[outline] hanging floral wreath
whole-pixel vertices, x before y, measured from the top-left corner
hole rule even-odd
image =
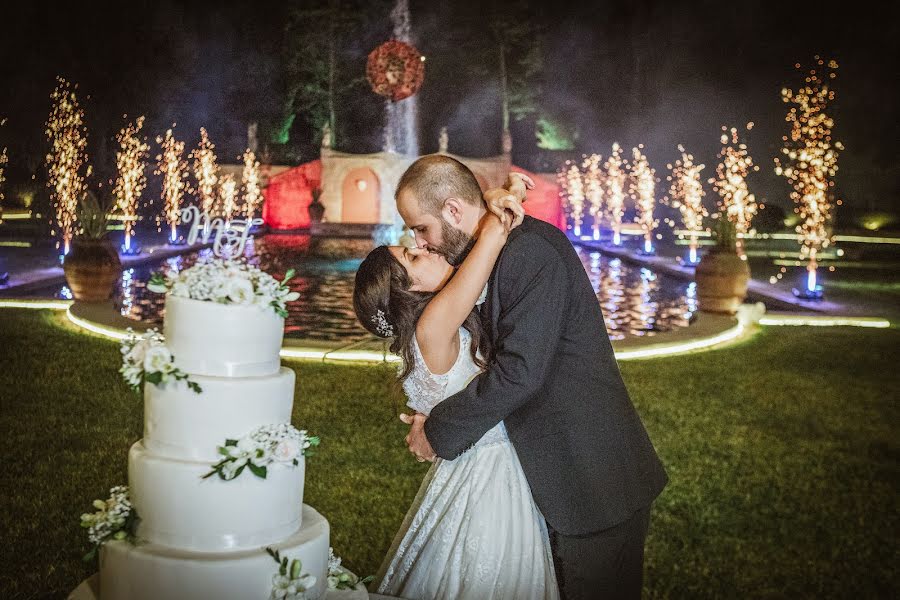
[[[368,80],[374,92],[393,101],[398,101],[411,96],[419,90],[424,80],[424,58],[416,48],[406,43],[396,40],[391,40],[379,46],[369,54],[366,71]]]

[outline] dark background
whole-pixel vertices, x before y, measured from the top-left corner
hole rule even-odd
[[[515,163],[544,171],[566,158],[596,151],[606,156],[613,140],[627,148],[641,142],[662,181],[682,142],[707,167],[703,176],[712,177],[722,126],[756,125],[744,138],[760,170],[749,182],[758,199],[789,206],[787,183],[773,174],[773,162],[787,128],[780,89],[801,83],[793,63],[811,64],[815,54],[838,60],[834,136],[847,147],[840,157],[836,191],[847,209],[900,212],[897,100],[898,8],[873,2],[811,3],[765,2],[638,2],[528,3],[530,17],[539,24],[543,70],[534,82],[540,109],[555,112],[577,127],[579,135],[573,153],[548,153],[535,146],[535,114],[512,124]],[[144,133],[152,140],[176,121],[176,135],[194,147],[202,125],[208,129],[220,162],[235,162],[246,144],[247,123],[260,121],[260,144],[279,116],[285,94],[286,26],[289,12],[305,3],[268,0],[233,2],[145,0],[117,3],[5,3],[0,10],[0,116],[9,119],[0,130],[0,146],[9,146],[8,184],[44,176],[43,158],[47,146],[43,131],[57,74],[79,85],[79,99],[88,119],[88,156],[100,179],[115,176],[115,135],[128,116],[147,115]],[[410,4],[416,46],[427,56],[425,82],[419,96],[420,145],[423,152],[436,151],[439,127],[448,126],[451,152],[475,157],[499,153],[501,120],[496,65],[490,62],[492,38],[480,3],[414,0]],[[358,153],[381,149],[384,102],[362,82],[338,102],[339,149]],[[354,34],[341,39],[343,78],[363,76],[367,52],[390,37],[389,1],[364,2],[365,20]],[[315,131],[299,114],[290,132],[290,151],[280,155],[293,163],[317,158]]]

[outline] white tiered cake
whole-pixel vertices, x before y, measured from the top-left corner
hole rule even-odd
[[[140,519],[137,530],[138,544],[111,540],[101,548],[99,592],[102,600],[152,600],[169,599],[262,600],[269,597],[278,566],[265,548],[277,549],[282,556],[301,560],[303,572],[315,577],[314,587],[306,591],[306,598],[317,599],[326,596],[329,549],[329,524],[317,511],[303,504],[305,461],[301,455],[297,464],[271,464],[264,479],[248,472],[230,481],[216,476],[203,478],[222,457],[217,450],[228,439],[238,439],[260,426],[291,422],[295,373],[279,364],[284,321],[272,310],[256,305],[220,304],[168,294],[164,330],[166,344],[180,369],[203,390],[198,395],[182,381],[172,381],[163,386],[144,385],[144,438],[133,445],[129,455],[129,484],[131,501]]]

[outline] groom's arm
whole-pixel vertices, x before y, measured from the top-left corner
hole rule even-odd
[[[444,459],[453,459],[479,440],[484,434],[529,400],[542,388],[549,369],[554,361],[566,310],[568,279],[563,259],[548,241],[535,233],[524,233],[511,241],[504,253],[497,280],[501,309],[495,344],[495,359],[489,370],[476,377],[466,388],[444,400],[434,407],[425,423],[425,434],[436,454]]]

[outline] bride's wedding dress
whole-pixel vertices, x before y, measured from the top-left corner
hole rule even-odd
[[[532,498],[529,486],[502,421],[473,446],[453,461],[437,459],[428,472],[380,570],[377,593],[417,600],[456,599],[559,599],[546,523]],[[433,375],[426,366],[418,346],[414,341],[415,366],[404,385],[410,408],[427,415],[436,404],[465,387],[480,371],[470,355],[471,335],[461,327],[459,356],[447,374]]]

